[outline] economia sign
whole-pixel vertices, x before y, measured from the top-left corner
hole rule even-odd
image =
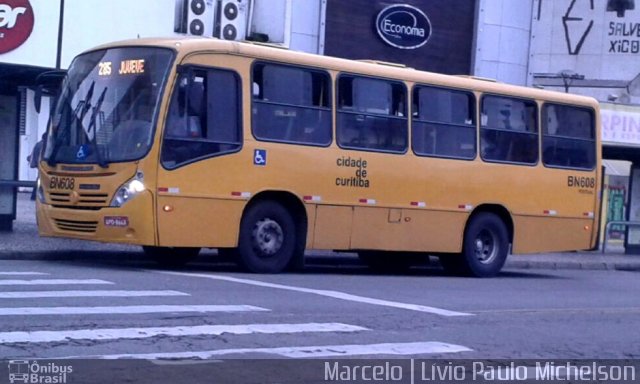
[[[34,27],[34,14],[33,9],[28,0],[0,0],[0,54],[6,53],[15,49],[22,45],[30,36]]]
[[[376,22],[376,28],[379,35],[383,41],[396,48],[405,49],[415,49],[425,45],[432,33],[431,26],[431,22],[424,12],[415,7],[407,5],[392,5],[385,8],[377,15]]]

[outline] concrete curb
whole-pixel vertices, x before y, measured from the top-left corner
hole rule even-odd
[[[633,271],[640,271],[640,263],[622,262],[581,262],[559,261],[508,261],[505,265],[504,269],[536,269],[559,270],[563,269],[584,270],[610,270]]]

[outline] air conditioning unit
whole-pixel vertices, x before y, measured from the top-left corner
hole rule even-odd
[[[216,2],[213,0],[177,0],[176,5],[176,19],[175,32],[188,34],[198,36],[213,36],[214,29],[215,9]]]
[[[220,0],[219,23],[219,38],[226,40],[244,40],[246,36],[249,0]]]

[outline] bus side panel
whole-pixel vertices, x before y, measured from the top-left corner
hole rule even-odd
[[[402,209],[399,217],[395,209],[364,207],[356,207],[354,211],[354,221],[351,248],[356,249],[372,249],[402,251],[431,252],[459,252],[461,249],[463,229],[468,216],[466,213],[439,211]]]
[[[312,248],[317,249],[342,250],[349,249],[350,245],[353,214],[353,207],[347,206],[331,206],[317,205],[315,224],[313,244]]]
[[[514,223],[515,231],[512,253],[516,254],[521,253],[530,253],[554,251],[562,251],[588,249],[590,248],[593,227],[595,223],[593,219],[567,218],[520,216],[514,216]]]
[[[158,227],[160,235],[159,246],[204,247],[236,247],[238,238],[238,229],[246,201],[178,196],[159,195],[158,200]]]

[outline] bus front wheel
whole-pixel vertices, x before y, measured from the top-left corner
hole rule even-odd
[[[293,258],[296,247],[297,238],[295,222],[288,210],[279,203],[272,201],[261,201],[249,207],[242,218],[240,230],[239,242],[237,251],[242,265],[248,270],[255,273],[278,273],[284,270]]]
[[[444,255],[440,257],[441,263],[446,270],[455,274],[478,277],[489,277],[497,275],[503,267],[508,253],[509,243],[508,232],[504,223],[497,215],[487,212],[482,212],[473,216],[465,229],[462,254],[456,255]]]
[[[142,246],[143,250],[146,255],[154,259],[159,264],[164,267],[179,267],[184,265],[197,257],[201,249],[193,247],[168,247]]]

